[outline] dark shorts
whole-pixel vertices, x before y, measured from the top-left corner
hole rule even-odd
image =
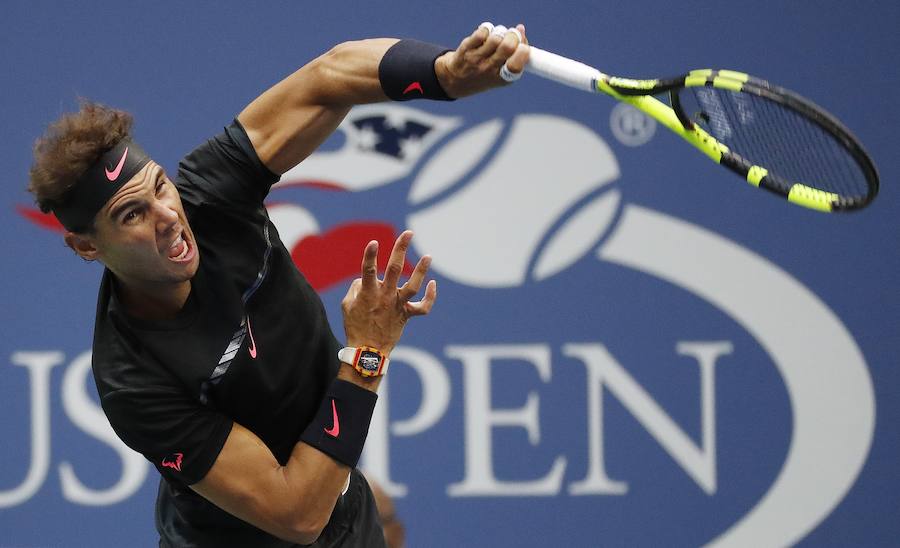
[[[159,498],[157,502],[157,528],[160,534],[159,546],[163,548],[208,547],[241,547],[290,548],[299,546],[279,539],[242,521],[219,509],[188,488],[180,490],[161,479]],[[373,494],[365,478],[358,470],[353,469],[348,492],[338,499],[330,520],[315,544],[311,545],[316,548],[385,548],[385,541]],[[191,518],[187,519],[185,514],[190,514]]]

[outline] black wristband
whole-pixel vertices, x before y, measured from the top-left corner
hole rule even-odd
[[[448,96],[439,83],[434,68],[435,60],[444,53],[450,50],[441,46],[415,40],[404,39],[394,44],[384,55],[379,65],[379,78],[383,90],[388,97],[396,102],[422,98],[449,101],[455,100]]]
[[[335,379],[326,394],[315,417],[303,432],[300,439],[349,467],[354,468],[359,460],[367,435],[378,394],[346,381]]]

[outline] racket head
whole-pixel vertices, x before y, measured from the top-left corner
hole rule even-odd
[[[637,80],[612,77],[606,82],[613,91],[622,96],[653,95],[669,92],[671,106],[685,131],[692,133],[707,147],[710,141],[721,153],[719,163],[727,167],[755,186],[766,189],[796,204],[821,211],[849,211],[863,208],[876,197],[879,186],[877,169],[858,139],[836,118],[814,103],[791,91],[738,71],[702,69],[674,78],[650,80]]]

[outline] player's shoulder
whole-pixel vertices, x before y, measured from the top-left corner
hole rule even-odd
[[[185,156],[179,164],[176,182],[182,193],[203,201],[262,203],[272,185],[279,180],[279,176],[271,172],[260,160],[246,132],[236,118],[218,134],[208,139]]]

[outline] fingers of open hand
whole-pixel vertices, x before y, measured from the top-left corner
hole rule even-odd
[[[356,278],[351,284],[346,294],[341,303],[342,309],[346,312],[351,305],[356,299],[362,286],[362,278]]]
[[[423,299],[417,302],[406,302],[404,306],[407,316],[416,316],[428,314],[432,308],[437,296],[436,281],[432,280],[428,282]]]
[[[377,264],[378,242],[374,240],[368,243],[364,251],[361,267],[362,277],[360,281],[363,289],[370,290],[374,290],[377,286]]]
[[[398,294],[401,301],[406,302],[419,292],[431,262],[431,257],[427,255],[420,259],[408,281],[398,290]]]
[[[412,236],[412,231],[404,231],[397,239],[394,244],[386,269],[383,283],[387,288],[396,288],[405,263],[405,258]]]

